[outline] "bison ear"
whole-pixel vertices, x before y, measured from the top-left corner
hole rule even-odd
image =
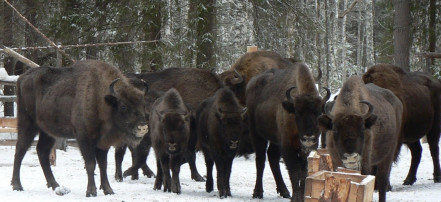
[[[295,109],[294,104],[288,101],[284,101],[283,100],[282,105],[284,108],[284,109],[290,113],[295,113]]]
[[[111,95],[106,95],[105,98],[106,103],[110,105],[111,106],[116,107],[118,103],[117,98],[115,96]]]
[[[319,116],[318,119],[319,126],[328,130],[332,130],[332,121],[327,115],[323,114]]]
[[[370,116],[365,121],[365,128],[370,128],[374,123],[375,125],[376,119],[377,121],[377,116],[373,114]]]

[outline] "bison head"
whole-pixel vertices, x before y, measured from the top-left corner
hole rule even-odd
[[[133,95],[129,95],[126,93],[115,94],[114,86],[121,78],[117,78],[111,83],[109,87],[110,95],[106,95],[105,98],[106,103],[112,108],[112,115],[111,115],[113,123],[112,124],[117,130],[122,132],[122,134],[127,134],[127,139],[128,143],[136,145],[144,136],[148,131],[148,127],[146,119],[146,115],[145,104],[141,101],[145,98],[141,94],[137,97]]]
[[[348,114],[344,114],[340,113],[335,115],[335,116],[331,114],[328,104],[325,108],[325,114],[320,116],[318,120],[321,126],[325,128],[331,132],[332,136],[333,145],[337,151],[339,158],[342,162],[344,167],[349,169],[360,170],[361,168],[361,158],[363,153],[364,137],[367,132],[375,122],[378,117],[372,113],[374,108],[371,103],[366,101],[362,101],[359,103],[366,104],[369,108],[368,112],[363,115]]]
[[[221,140],[222,143],[226,143],[225,147],[226,146],[231,150],[236,150],[238,147],[239,141],[245,129],[244,122],[244,118],[246,115],[247,109],[246,107],[241,109],[243,110],[232,112],[222,111],[222,109],[218,107],[216,114],[216,119],[217,117],[219,127],[218,127]]]
[[[318,144],[318,138],[320,134],[320,131],[318,126],[317,119],[322,113],[322,108],[323,104],[329,99],[330,95],[330,91],[326,87],[327,94],[324,99],[318,96],[307,94],[299,95],[295,96],[291,96],[291,91],[296,88],[295,86],[290,88],[286,91],[286,95],[287,101],[282,102],[282,106],[287,112],[295,114],[295,119],[298,132],[302,148],[306,153],[317,148]]]
[[[169,154],[177,154],[182,152],[186,150],[189,139],[190,133],[190,115],[192,114],[187,111],[164,111],[160,112],[156,111],[162,126],[162,133],[165,146],[166,150]]]
[[[234,69],[234,71],[226,71],[220,74],[220,77],[223,82],[224,80],[224,84],[230,88],[234,93],[240,102],[244,107],[245,103],[245,98],[246,84],[244,76],[242,75]]]

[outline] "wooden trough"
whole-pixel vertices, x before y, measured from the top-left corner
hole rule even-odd
[[[326,149],[319,149],[316,151],[311,152],[307,159],[308,163],[308,176],[305,182],[305,192],[304,196],[305,202],[338,202],[368,202],[372,201],[375,182],[375,177],[370,175],[361,175],[359,171],[352,170],[339,167],[334,169],[330,155]],[[336,170],[336,172],[332,171]]]
[[[335,172],[329,171],[320,171],[306,178],[305,187],[305,202],[310,202],[327,201],[332,202],[336,201],[341,202],[368,202],[372,201],[374,188],[375,184],[375,177],[371,175],[363,175],[356,173]]]

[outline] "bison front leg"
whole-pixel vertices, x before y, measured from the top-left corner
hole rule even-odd
[[[102,189],[105,195],[114,194],[113,190],[112,189],[108,180],[107,171],[107,159],[108,149],[103,150],[97,148],[96,151],[96,159],[98,163],[100,171],[100,175],[101,183],[100,189]]]
[[[152,189],[157,190],[161,190],[162,185],[163,181],[163,174],[161,164],[159,159],[158,157],[156,161],[157,165],[157,176],[154,184],[154,188]]]
[[[263,183],[262,181],[266,158],[266,150],[268,142],[268,141],[258,137],[254,137],[255,152],[256,174],[256,180],[255,187],[253,193],[253,198],[263,198]]]
[[[186,153],[185,151],[185,158],[189,165],[191,172],[191,178],[196,181],[201,182],[205,181],[205,180],[199,173],[197,169],[195,161],[196,161],[196,153],[191,151],[187,151]]]
[[[162,171],[163,179],[164,193],[165,192],[170,192],[171,190],[171,182],[170,167],[169,163],[170,159],[168,156],[168,155],[165,154],[160,157],[160,163]]]
[[[307,165],[306,158],[303,158],[300,151],[292,148],[284,148],[283,151],[283,158],[291,181],[292,187],[293,197],[292,195],[291,201],[303,201],[304,197],[304,193],[305,181],[307,174]]]
[[[86,139],[78,139],[78,143],[84,160],[88,178],[88,183],[86,193],[86,197],[92,197],[90,196],[96,197],[97,195],[97,191],[95,182],[94,177],[94,173],[96,165],[96,156],[95,151],[96,145],[95,145],[90,141]],[[87,137],[88,136],[83,134],[84,135],[76,135],[80,137],[82,137],[80,136]]]
[[[53,175],[50,165],[49,156],[53,146],[54,146],[55,140],[55,139],[49,136],[45,133],[41,131],[40,130],[39,140],[37,146],[37,150],[39,161],[46,179],[47,183],[47,187],[53,189],[54,191],[56,187],[59,187],[59,185],[56,181]]]
[[[123,181],[122,166],[122,162],[127,148],[126,144],[125,146],[117,147],[115,149],[115,176],[114,176],[116,181],[118,182],[122,182]]]
[[[172,172],[171,187],[171,191],[174,193],[180,194],[181,193],[181,189],[179,177],[181,163],[182,161],[182,157],[178,156],[171,159],[171,168]]]
[[[204,152],[204,154],[206,167],[207,173],[206,188],[206,192],[210,192],[213,191],[213,174],[212,176],[214,162],[209,156],[209,154],[206,154],[206,156]]]
[[[219,196],[221,199],[229,197],[227,192],[228,192],[225,182],[226,184],[226,174],[227,176],[226,169],[226,163],[225,161],[217,160],[215,163],[217,171],[217,187],[219,192]]]

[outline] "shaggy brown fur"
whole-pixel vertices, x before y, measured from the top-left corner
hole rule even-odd
[[[234,91],[240,102],[244,107],[245,103],[245,90],[247,85],[251,78],[265,71],[273,68],[282,69],[289,67],[293,64],[293,60],[284,58],[280,55],[274,52],[270,51],[256,51],[247,53],[242,56],[233,64],[231,68],[220,74],[220,79]],[[243,82],[237,84],[231,81],[236,78],[236,75],[233,73],[235,69],[243,78]]]
[[[434,167],[434,182],[441,182],[441,175],[439,155],[440,123],[440,104],[441,85],[439,81],[435,79],[430,75],[420,72],[406,72],[396,66],[388,64],[380,64],[370,68],[363,76],[364,83],[373,83],[379,86],[390,90],[402,101],[404,108],[402,123],[403,129],[403,134],[401,138],[401,142],[407,144],[412,153],[412,160],[408,175],[404,181],[404,185],[412,185],[416,180],[417,169],[421,158],[422,148],[420,144],[419,139],[426,135],[429,145]]]
[[[401,122],[403,107],[401,101],[390,91],[372,84],[365,85],[360,77],[356,76],[351,76],[344,84],[335,102],[329,115],[321,115],[318,120],[322,126],[328,130],[327,145],[332,158],[334,167],[349,166],[350,169],[360,169],[363,175],[376,175],[376,186],[379,191],[379,197],[380,201],[385,201],[386,194],[389,184],[389,178],[392,165],[398,146],[400,143]],[[370,107],[361,101],[366,101],[373,105],[373,113],[369,115],[365,115],[368,111]],[[350,160],[348,156],[357,156],[357,160]],[[350,163],[345,164],[346,161],[350,161]]]
[[[39,139],[37,149],[41,165],[46,177],[48,187],[55,189],[59,185],[54,178],[49,163],[49,153],[55,141],[54,137],[76,138],[85,161],[88,178],[88,184],[86,196],[97,196],[94,178],[94,172],[97,160],[101,171],[101,186],[105,194],[113,194],[107,178],[106,168],[107,164],[107,152],[111,145],[129,144],[137,145],[147,131],[147,126],[144,99],[144,93],[132,86],[121,72],[116,68],[103,62],[90,60],[76,62],[73,66],[64,68],[41,67],[29,70],[20,76],[17,82],[18,126],[18,134],[12,184],[14,190],[23,190],[19,175],[21,162],[34,137],[39,133]],[[110,85],[117,78],[121,79],[115,83],[112,91]]]
[[[176,89],[172,88],[166,92],[163,96],[157,99],[153,105],[149,121],[151,128],[150,135],[153,147],[155,151],[157,162],[157,177],[155,181],[154,189],[159,191],[164,184],[164,191],[176,193],[180,194],[181,188],[179,178],[179,171],[186,151],[187,151],[190,134],[190,113],[184,103],[180,95]],[[170,169],[172,172],[172,177],[170,174]]]
[[[314,78],[305,64],[295,63],[288,68],[282,69],[272,69],[251,79],[246,90],[246,104],[248,108],[249,121],[250,125],[250,132],[256,152],[256,161],[257,173],[256,184],[253,195],[254,198],[263,198],[262,178],[264,167],[266,149],[269,141],[270,145],[267,152],[268,157],[277,185],[277,191],[284,197],[289,197],[289,192],[286,188],[280,173],[279,162],[281,156],[283,157],[288,170],[293,190],[293,195],[292,200],[297,201],[303,200],[304,183],[307,173],[306,167],[307,167],[306,157],[311,149],[317,148],[317,141],[319,134],[319,130],[317,122],[317,118],[321,113],[322,106],[327,100],[322,100],[315,86]],[[292,89],[293,86],[297,87]]]
[[[127,75],[136,86],[143,88],[143,83],[141,79],[149,85],[150,89],[147,102],[147,109],[150,110],[153,103],[160,94],[174,87],[180,94],[191,111],[195,111],[200,103],[209,97],[214,95],[217,90],[223,87],[223,82],[219,79],[217,75],[207,70],[192,68],[169,68],[162,71],[137,74],[129,74]],[[155,176],[146,163],[146,160],[150,150],[151,142],[148,140],[143,140],[141,144],[136,148],[131,148],[129,147],[132,153],[132,166],[122,174],[121,166],[126,149],[126,147],[120,147],[116,149],[115,154],[116,167],[115,172],[115,177],[117,181],[122,181],[124,177],[131,175],[133,179],[138,179],[138,169],[142,168],[144,174],[150,177]],[[189,152],[186,156],[186,160],[188,161],[191,171],[191,178],[197,181],[204,181],[204,179],[198,172],[195,161],[195,152],[196,136],[194,133],[191,138]]]

